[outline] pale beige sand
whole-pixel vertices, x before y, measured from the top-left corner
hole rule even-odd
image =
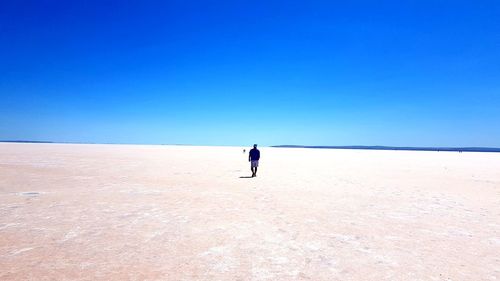
[[[331,280],[500,280],[500,154],[480,153],[331,150],[262,148],[261,166],[257,178],[239,178],[250,175],[247,157],[240,148],[226,147],[37,144],[2,144],[0,150],[0,280]]]

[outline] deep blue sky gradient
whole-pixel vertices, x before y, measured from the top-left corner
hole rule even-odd
[[[439,146],[500,146],[500,1],[172,1],[0,1],[0,139],[18,139],[84,142],[195,144],[208,145],[249,145],[255,142],[261,144]]]

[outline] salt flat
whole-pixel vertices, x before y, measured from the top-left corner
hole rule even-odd
[[[262,158],[257,178],[249,178],[250,168],[242,147],[150,146],[126,145],[33,144],[0,143],[0,280],[500,280],[500,154],[479,153],[261,148]]]

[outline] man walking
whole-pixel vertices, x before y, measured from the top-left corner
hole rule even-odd
[[[254,144],[253,149],[250,150],[249,155],[249,162],[251,162],[251,165],[252,177],[256,177],[257,170],[259,162],[260,156],[260,152],[257,148],[257,144]]]

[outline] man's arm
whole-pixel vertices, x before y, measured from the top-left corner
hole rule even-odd
[[[248,162],[249,161],[250,163],[251,159],[251,152],[249,152]]]

